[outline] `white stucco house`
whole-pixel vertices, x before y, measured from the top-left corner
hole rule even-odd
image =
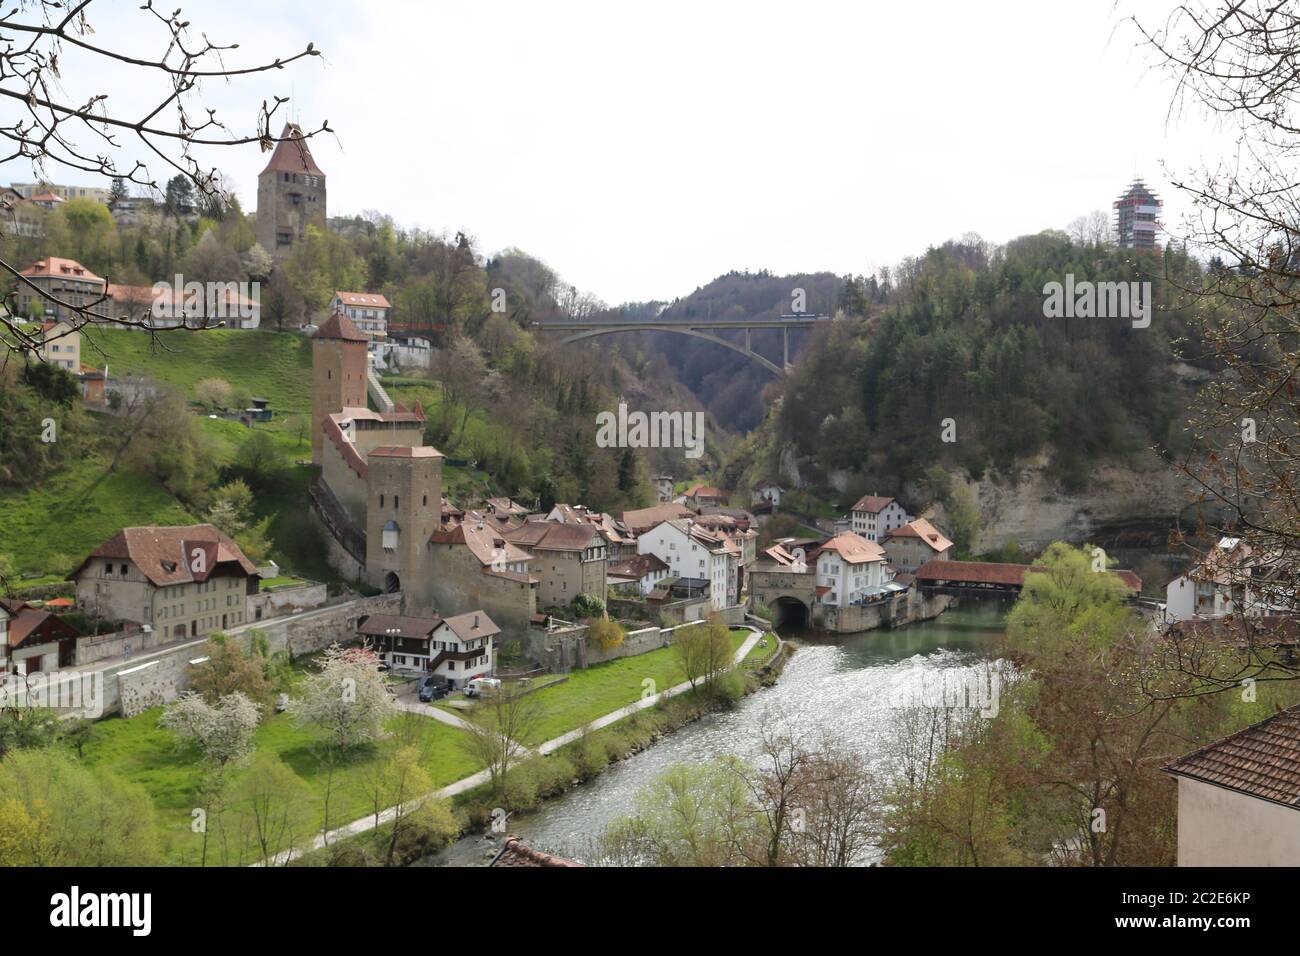
[[[775,508],[779,508],[783,489],[775,483],[768,480],[762,480],[755,485],[751,497],[751,504],[757,504],[765,502],[769,503]]]
[[[494,668],[494,639],[501,631],[484,611],[479,610],[448,618],[374,614],[361,619],[358,624],[358,635],[372,644],[394,673],[442,676],[451,686],[459,688],[473,678],[489,676]]]
[[[895,498],[873,494],[864,496],[853,505],[850,514],[850,531],[872,542],[881,541],[891,531],[902,527],[913,519]]]
[[[1254,553],[1249,544],[1236,537],[1223,537],[1195,567],[1167,584],[1164,617],[1168,623],[1233,615],[1257,616],[1298,611],[1295,595],[1284,585],[1273,586],[1274,575],[1279,569],[1277,563]]]
[[[738,603],[737,585],[742,554],[741,546],[724,532],[702,528],[690,518],[664,520],[637,538],[638,555],[653,554],[668,567],[671,577],[702,579],[709,581],[711,610],[719,610]]]
[[[889,582],[885,552],[880,546],[853,533],[843,533],[822,544],[815,554],[816,592],[819,603],[830,606],[843,607],[864,603],[874,594],[880,594]]]

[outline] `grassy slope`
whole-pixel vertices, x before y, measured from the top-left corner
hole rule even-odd
[[[162,337],[163,349],[151,350],[147,335],[127,330],[99,330],[90,336],[98,350],[83,342],[85,362],[108,367],[112,376],[138,374],[176,385],[191,400],[195,384],[206,377],[220,377],[255,396],[269,398],[277,420],[257,427],[271,433],[287,464],[310,458],[310,435],[298,427],[286,427],[285,416],[292,415],[309,422],[311,340],[296,334],[222,330]],[[151,477],[125,468],[106,476],[107,452],[79,461],[36,488],[0,492],[0,548],[12,556],[25,576],[67,573],[63,563],[73,563],[123,526],[188,523],[197,519]],[[249,430],[237,422],[203,417],[199,424],[218,465],[229,463]],[[287,494],[257,502],[259,517],[303,505],[310,469],[294,468]],[[322,561],[307,561],[302,571],[318,575],[328,572]]]
[[[65,575],[83,556],[124,526],[148,524],[180,524],[194,520],[170,494],[150,477],[125,469],[106,476],[107,459],[89,458],[79,461],[35,487],[19,491],[0,491],[0,539],[4,551],[12,556],[21,572]]]
[[[175,385],[192,398],[194,386],[204,378],[220,378],[254,396],[267,398],[276,415],[311,411],[311,338],[302,335],[261,331],[209,330],[192,333],[160,334],[158,349],[151,349],[149,336],[135,330],[98,330],[83,340],[83,362],[101,367],[108,365],[110,376],[141,374]]]

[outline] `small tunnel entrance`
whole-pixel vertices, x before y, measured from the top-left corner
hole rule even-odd
[[[805,628],[809,626],[809,615],[807,606],[800,600],[790,597],[780,597],[774,603],[772,609],[775,616],[774,626],[778,627]]]

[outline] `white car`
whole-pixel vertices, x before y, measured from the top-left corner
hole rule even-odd
[[[475,678],[467,682],[464,691],[466,697],[477,697],[483,694],[492,694],[497,692],[501,686],[501,680],[493,678]]]

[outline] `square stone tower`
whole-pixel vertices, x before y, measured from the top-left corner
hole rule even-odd
[[[259,175],[256,226],[256,241],[277,260],[289,255],[296,244],[304,239],[308,225],[314,225],[323,230],[326,226],[326,183],[324,174],[315,163],[300,128],[292,123],[286,125],[266,167]]]
[[[313,335],[312,461],[319,467],[322,463],[323,427],[326,417],[345,408],[367,408],[367,372],[368,368],[367,337],[359,331],[351,320],[336,313],[323,323]]]
[[[367,457],[366,553],[366,573],[372,585],[390,593],[400,589],[423,604],[432,590],[434,555],[428,545],[431,536],[440,527],[443,454],[428,446],[383,446],[372,449]]]

